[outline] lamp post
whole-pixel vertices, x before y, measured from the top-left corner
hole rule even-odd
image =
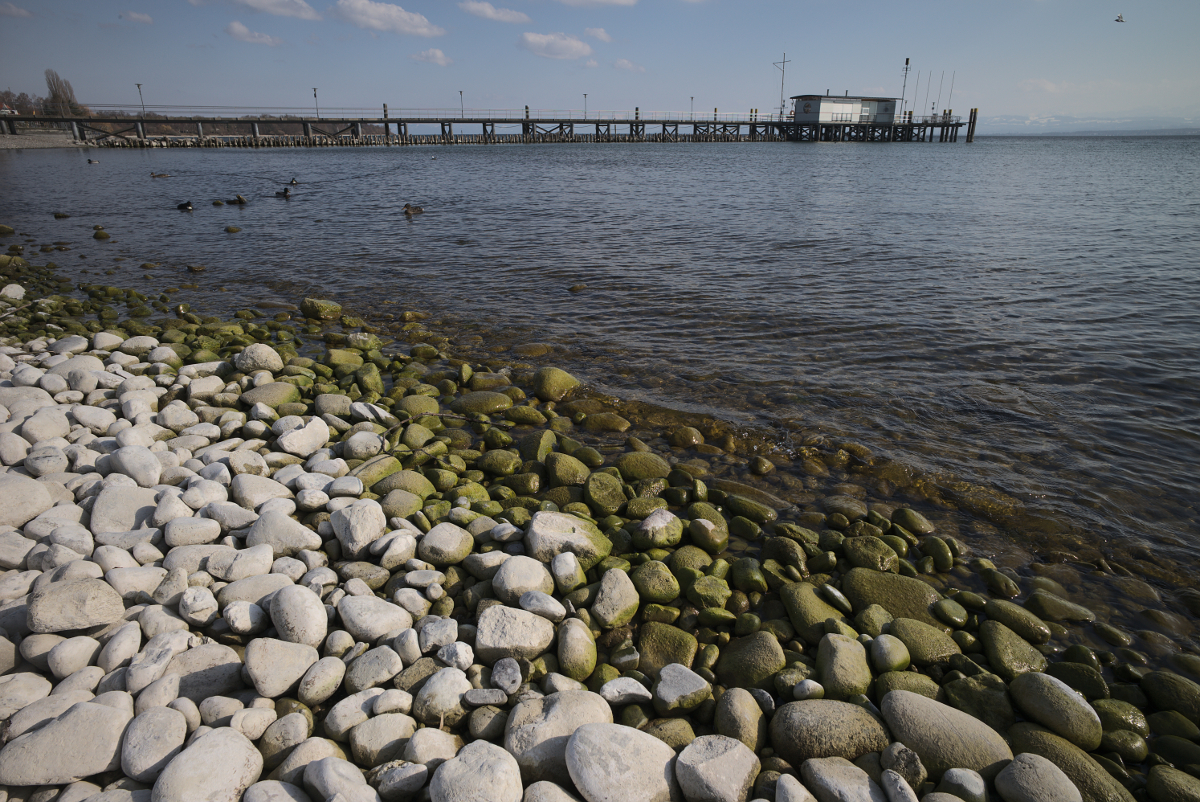
[[[314,97],[314,103],[316,114],[316,116],[319,120],[319,105],[317,93],[317,88],[313,87]]]
[[[139,91],[139,97],[141,105],[143,118],[145,118],[146,114],[144,105],[144,101],[141,88],[143,84],[137,83],[136,85]]]
[[[694,96],[690,96],[690,115],[691,119],[694,119]]]
[[[463,99],[463,91],[459,89],[460,99],[460,110],[461,118],[465,120],[465,107]]]
[[[584,105],[584,119],[586,119],[587,115],[587,93],[583,93]]]

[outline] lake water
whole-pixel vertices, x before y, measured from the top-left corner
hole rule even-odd
[[[973,144],[755,144],[479,146],[300,150],[1,151],[0,220],[43,241],[72,241],[75,252],[53,256],[72,279],[156,288],[198,280],[203,289],[178,296],[212,312],[315,295],[337,298],[360,312],[424,309],[463,346],[541,342],[555,349],[546,360],[615,395],[736,422],[789,455],[802,445],[852,440],[892,459],[936,505],[966,509],[987,523],[979,530],[1010,537],[1030,551],[1100,549],[1186,579],[1200,554],[1197,502],[1200,489],[1200,138],[984,138]],[[92,224],[103,224],[114,239],[102,245],[90,239]],[[242,208],[209,204],[237,193],[252,201]],[[301,182],[288,201],[273,196],[293,176]],[[426,214],[406,220],[403,203],[424,204]],[[148,283],[138,263],[161,263]],[[182,268],[199,262],[208,270],[192,276]],[[189,215],[174,208],[188,199],[196,205]]]

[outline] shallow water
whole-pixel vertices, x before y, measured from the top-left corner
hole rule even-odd
[[[986,138],[972,144],[745,144],[522,146],[244,151],[0,151],[0,219],[44,241],[71,241],[76,251],[52,257],[75,280],[159,288],[197,280],[202,289],[182,298],[214,310],[316,295],[337,297],[362,312],[426,309],[443,329],[506,344],[536,341],[555,347],[548,360],[617,395],[750,424],[787,451],[807,441],[850,439],[926,473],[933,500],[979,513],[1035,550],[1085,545],[1135,552],[1187,574],[1200,551],[1196,501],[1200,480],[1200,274],[1197,270],[1200,138]],[[92,224],[103,224],[114,238],[101,245],[90,239]],[[252,202],[242,207],[208,205],[241,192]],[[301,183],[288,201],[273,196],[294,175]],[[429,211],[410,220],[401,213],[404,202],[421,203]],[[161,262],[151,281],[142,281],[142,261]],[[191,214],[173,208],[184,199],[196,203]],[[205,264],[204,274],[183,272],[186,264]]]

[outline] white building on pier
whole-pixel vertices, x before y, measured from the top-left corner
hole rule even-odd
[[[799,123],[856,123],[888,125],[898,122],[897,115],[899,99],[878,97],[850,97],[847,90],[846,96],[816,95],[800,95],[791,97],[794,103],[794,122]]]

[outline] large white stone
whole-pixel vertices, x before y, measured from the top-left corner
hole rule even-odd
[[[447,761],[437,768],[430,785],[430,795],[432,802],[521,802],[523,794],[521,774],[515,759],[502,748],[481,739],[464,746],[453,759]]]
[[[407,629],[413,625],[412,616],[403,608],[373,596],[347,596],[338,603],[337,610],[344,628],[358,641],[373,643],[382,636],[391,632]]]
[[[504,746],[515,758],[525,782],[551,781],[561,785],[568,785],[571,779],[566,763],[565,751],[568,740],[578,728],[586,724],[601,723],[612,723],[612,708],[600,695],[586,691],[568,690],[521,702],[510,712],[505,729]]]
[[[330,431],[328,425],[320,417],[313,417],[307,425],[287,432],[277,438],[276,445],[280,450],[303,458],[307,458],[327,444],[330,438]]]
[[[300,643],[291,643],[271,638],[255,638],[245,649],[245,667],[258,693],[266,698],[276,698],[294,689],[310,667],[318,661],[319,655],[314,647]]]
[[[156,780],[152,791],[151,802],[236,802],[242,798],[243,792],[258,780],[263,767],[263,758],[252,742],[231,727],[220,727],[210,731],[195,740],[169,763]]]
[[[273,623],[281,640],[319,648],[326,636],[328,627],[328,619],[325,607],[320,597],[306,587],[294,585],[279,590],[271,599],[269,612]]]
[[[487,608],[478,620],[475,646],[476,658],[489,665],[505,657],[532,659],[546,651],[552,642],[555,634],[554,625],[546,619],[524,610],[498,605],[494,605]]]
[[[633,728],[615,724],[595,723],[579,727],[568,741],[565,752],[566,762],[572,782],[588,802],[682,802],[683,797],[674,775],[675,752],[670,746],[653,736]]]
[[[152,783],[182,748],[187,734],[187,724],[185,716],[180,712],[168,707],[150,707],[135,718],[125,731],[120,765],[126,776],[143,783]]]
[[[341,545],[345,559],[358,559],[363,558],[371,544],[386,533],[387,519],[378,501],[363,499],[336,511],[330,517],[330,522]]]
[[[93,702],[81,702],[39,729],[24,734],[7,744],[0,752],[0,785],[28,786],[65,784],[96,774],[120,768],[122,735],[133,716],[132,711]]]
[[[20,527],[53,506],[53,500],[46,486],[34,479],[19,474],[5,473],[0,475],[0,526]]]
[[[685,747],[675,762],[675,776],[685,797],[691,802],[746,802],[761,767],[758,757],[741,741],[721,735],[705,735],[697,738]]]

